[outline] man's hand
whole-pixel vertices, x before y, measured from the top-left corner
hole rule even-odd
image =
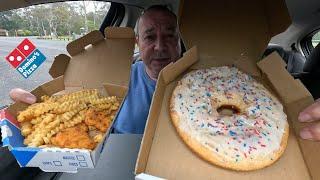
[[[300,122],[311,122],[320,120],[320,98],[313,103],[313,104],[309,106],[301,112],[300,113],[298,118]],[[300,132],[300,134],[301,138],[311,140],[320,141],[320,122],[315,123],[317,124],[310,125],[303,128]]]
[[[19,88],[14,88],[16,89],[12,89],[9,94],[11,98],[12,99],[16,102],[22,102],[30,104],[32,104],[36,102],[36,97],[32,94],[29,92]]]

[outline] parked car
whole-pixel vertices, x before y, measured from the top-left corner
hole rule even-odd
[[[8,36],[9,35],[7,30],[3,29],[0,29],[0,36]]]

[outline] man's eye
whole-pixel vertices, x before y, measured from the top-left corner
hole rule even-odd
[[[150,35],[151,36],[147,36],[143,39],[150,41],[155,39],[155,37]]]

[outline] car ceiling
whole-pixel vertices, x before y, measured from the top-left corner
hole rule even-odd
[[[283,47],[287,50],[291,50],[291,45],[296,43],[295,47],[301,50],[300,42],[302,38],[316,30],[320,29],[320,0],[310,0],[306,1],[296,0],[286,0],[287,7],[292,20],[292,23],[286,31],[272,38],[271,42],[279,45]]]
[[[287,6],[291,17],[293,22],[296,24],[303,25],[312,24],[318,22],[319,24],[320,10],[320,1],[318,0],[310,0],[306,1],[296,0],[286,0]],[[318,20],[318,21],[316,20],[317,18]]]

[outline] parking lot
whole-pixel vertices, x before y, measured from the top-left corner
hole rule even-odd
[[[30,91],[43,83],[52,79],[48,72],[51,65],[53,61],[55,56],[62,53],[66,53],[65,47],[68,42],[64,41],[46,40],[41,40],[34,37],[28,37],[28,39],[32,41],[35,46],[46,56],[46,59],[30,77],[26,79],[5,60],[5,57],[26,37],[0,37],[0,98],[0,107],[8,104],[12,102],[8,95],[11,88],[19,87]]]

